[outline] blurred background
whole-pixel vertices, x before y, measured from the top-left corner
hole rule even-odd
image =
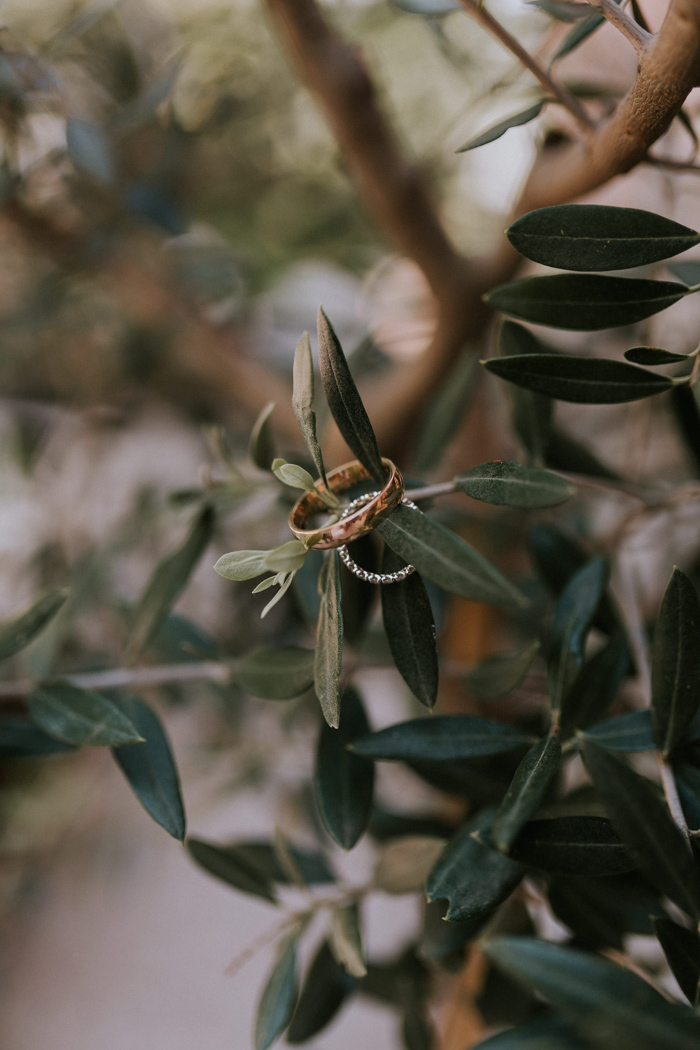
[[[260,622],[261,599],[211,571],[217,556],[232,549],[269,547],[285,539],[285,496],[245,459],[251,426],[267,400],[278,401],[271,420],[283,455],[300,443],[287,424],[293,349],[322,302],[363,382],[415,359],[428,346],[436,315],[421,272],[397,255],[365,213],[320,113],[294,76],[262,4],[249,0],[2,0],[0,18],[0,616],[8,616],[46,585],[69,584],[72,597],[48,631],[2,671],[8,679],[119,667],[126,618],[154,566],[184,535],[203,487],[225,476],[215,539],[146,656],[153,664],[232,657],[271,637],[297,638],[304,629],[302,602],[289,600]],[[210,879],[141,811],[107,755],[97,749],[47,762],[4,763],[0,775],[0,1022],[5,1050],[124,1050],[248,1050],[258,992],[271,957],[263,950],[233,977],[225,969],[275,921],[271,909]],[[471,257],[492,252],[547,124],[527,125],[476,152],[457,156],[454,149],[484,127],[532,103],[533,85],[498,44],[460,13],[421,19],[384,0],[335,0],[324,7],[343,35],[360,44],[405,153],[423,167],[452,242]],[[246,697],[237,686],[205,681],[146,691],[168,727],[180,770],[191,832],[218,841],[270,835],[276,823],[302,845],[317,836],[308,784],[317,715],[307,697],[286,706]],[[647,442],[649,401],[640,406],[567,411],[567,426],[607,463],[642,477],[661,469],[682,479],[690,461],[673,441]],[[604,202],[652,207],[692,226],[700,222],[695,177],[646,168],[603,193]],[[634,57],[606,26],[566,67],[568,79],[620,94],[634,77]],[[400,1046],[399,1021],[388,1007],[356,1000],[312,1047]],[[421,923],[416,898],[374,896],[364,920],[369,954],[378,960],[398,953]],[[395,672],[369,669],[358,676],[376,728],[418,712]],[[532,51],[550,46],[568,28],[519,0],[498,0],[491,8]],[[469,662],[497,644],[498,628],[464,608],[447,617],[448,656]],[[449,803],[412,774],[381,769],[380,796],[387,807],[449,810]],[[663,346],[683,352],[697,344],[697,307],[691,299],[649,323],[644,341],[654,342],[654,324],[664,323]],[[428,461],[434,478],[477,462],[457,425],[440,464]],[[373,847],[365,841],[350,855],[333,857],[346,877],[362,883],[372,869]],[[599,334],[580,341],[581,350],[616,351],[617,342]],[[620,412],[631,426],[619,437]],[[649,593],[658,585],[650,562]],[[497,397],[494,419],[506,419]]]

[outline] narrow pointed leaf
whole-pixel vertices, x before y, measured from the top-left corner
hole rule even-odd
[[[249,550],[247,551],[237,551],[228,553],[219,558],[214,567],[215,571],[224,578],[236,581],[243,581],[257,577],[269,570],[265,559],[270,552],[265,550]]]
[[[344,849],[349,850],[354,846],[365,830],[369,822],[372,803],[375,771],[372,762],[349,749],[348,745],[367,734],[369,726],[361,699],[352,687],[348,687],[344,692],[341,725],[337,730],[324,724],[321,729],[317,749],[314,782],[315,797],[324,825],[333,839]]]
[[[449,843],[431,871],[426,886],[428,901],[447,899],[450,903],[445,918],[458,923],[489,913],[508,897],[521,880],[525,869],[512,859],[497,852],[476,838],[475,833],[487,841],[495,812],[491,809],[482,812],[477,819],[463,827]]]
[[[501,969],[527,987],[543,996],[577,1024],[583,1036],[602,1050],[693,1050],[700,1036],[700,1019],[685,1007],[669,1003],[642,978],[592,954],[528,938],[500,937],[484,945],[485,955]]]
[[[270,470],[276,455],[276,449],[270,421],[271,414],[275,407],[275,402],[270,401],[263,408],[257,418],[250,435],[248,451],[251,462],[261,470]]]
[[[657,889],[667,896],[697,920],[700,915],[700,897],[696,872],[687,841],[673,820],[666,804],[653,785],[607,751],[583,736],[581,740],[581,748],[586,766],[600,795],[611,820],[642,872]]]
[[[548,1013],[515,1027],[498,1033],[475,1045],[473,1050],[590,1050],[590,1046],[583,1041],[572,1023],[556,1014]]]
[[[557,602],[552,627],[550,666],[550,700],[553,710],[557,711],[582,667],[587,636],[605,591],[609,575],[609,567],[605,559],[592,559],[571,578]]]
[[[301,695],[311,688],[314,682],[314,651],[293,646],[265,645],[251,650],[243,656],[237,664],[235,671],[236,677],[246,691],[256,697],[271,700],[287,700]]]
[[[63,753],[71,753],[75,751],[75,747],[48,735],[32,722],[25,718],[10,717],[0,719],[0,758],[4,759],[21,758],[31,758]]]
[[[642,399],[672,389],[673,383],[669,377],[647,371],[631,364],[601,358],[543,355],[538,354],[488,359],[482,363],[490,372],[517,386],[554,399],[587,404],[616,404]]]
[[[700,641],[700,604],[694,584],[684,572],[675,568],[664,594],[654,635],[652,666],[652,696],[651,713],[656,742],[665,759],[682,739],[700,704],[700,662],[698,658],[698,645]]]
[[[656,366],[688,361],[688,355],[671,352],[661,348],[648,346],[639,346],[628,349],[624,355],[627,360],[635,364],[647,366]]]
[[[543,108],[550,99],[544,98],[526,109],[500,122],[469,140],[457,149],[457,153],[466,152],[496,140],[503,136],[509,129],[527,124],[538,117]]]
[[[63,588],[53,588],[38,598],[22,613],[10,620],[0,624],[0,660],[8,658],[26,647],[51,621],[63,606],[70,592]]]
[[[588,17],[576,25],[566,37],[552,58],[550,63],[550,67],[562,58],[573,51],[589,36],[605,22],[605,17],[596,13]]]
[[[324,940],[309,967],[290,1026],[287,1032],[287,1042],[293,1045],[304,1043],[326,1027],[342,1007],[343,1003],[358,984],[337,961],[331,951],[327,940]]]
[[[550,735],[532,746],[519,765],[494,820],[491,832],[491,839],[496,849],[507,854],[523,826],[535,813],[548,787],[557,771],[561,757],[561,745],[555,736]]]
[[[281,1035],[289,1024],[295,1008],[297,995],[296,958],[298,936],[295,931],[282,940],[278,948],[276,961],[262,994],[257,1010],[254,1045],[256,1050],[267,1050]]]
[[[625,679],[631,672],[631,663],[626,635],[620,630],[613,635],[606,645],[585,662],[562,701],[560,717],[561,736],[565,739],[577,728],[586,728],[600,721],[612,706]]]
[[[375,435],[365,408],[350,372],[346,359],[337,336],[322,308],[318,312],[318,342],[321,377],[329,408],[342,436],[355,456],[361,462],[372,478],[383,484],[385,480],[385,472]]]
[[[553,403],[551,399],[516,386],[511,386],[508,390],[514,429],[536,464],[544,464],[553,444],[551,437]],[[504,320],[501,326],[499,345],[499,355],[504,357],[525,354],[549,353],[549,349],[525,327],[513,321]]]
[[[314,659],[314,683],[318,699],[328,726],[338,728],[340,716],[340,688],[339,681],[342,664],[343,624],[341,605],[340,560],[336,550],[331,550],[324,561],[319,578],[319,592],[321,600],[316,636],[316,645]]]
[[[654,917],[652,921],[655,934],[661,945],[670,967],[683,993],[692,1005],[696,1004],[700,979],[700,937],[697,931],[684,928],[667,918]]]
[[[378,527],[378,531],[391,549],[407,562],[414,565],[422,576],[448,591],[470,600],[521,608],[527,605],[527,600],[497,569],[455,534],[421,512],[400,504]]]
[[[186,821],[178,774],[168,739],[160,721],[151,708],[135,697],[125,696],[119,699],[119,706],[143,738],[144,742],[114,748],[114,756],[136,796],[153,819],[175,838],[183,842],[186,829]]]
[[[633,752],[656,749],[656,743],[653,732],[651,714],[648,709],[638,710],[602,722],[586,730],[584,736],[598,745],[612,751]]]
[[[125,645],[125,655],[127,659],[135,657],[150,643],[184,589],[198,563],[212,539],[216,516],[211,506],[205,506],[196,517],[182,545],[168,555],[158,564],[132,614],[131,624]]]
[[[189,838],[186,843],[187,848],[194,861],[210,874],[231,886],[243,892],[263,899],[273,904],[277,903],[270,875],[262,864],[256,862],[254,855],[251,857],[245,848],[229,847],[220,846],[194,838]]]
[[[594,8],[586,2],[573,2],[573,0],[526,0],[527,3],[538,8],[552,17],[560,21],[570,23],[577,23],[596,13]]]
[[[283,868],[273,842],[258,839],[250,840],[243,839],[219,848],[228,858],[234,857],[242,864],[262,875],[266,880],[283,885],[290,885],[290,873]],[[319,885],[333,883],[335,878],[323,855],[317,851],[302,849],[287,843],[287,853],[291,858],[295,871],[295,878],[301,875],[306,885]]]
[[[29,713],[33,722],[49,735],[69,744],[77,746],[115,746],[138,743],[143,739],[138,730],[126,715],[112,701],[98,693],[84,689],[62,680],[42,684],[29,695],[28,702]]]
[[[512,692],[526,677],[540,649],[540,640],[535,640],[523,648],[511,653],[490,657],[483,661],[465,675],[465,681],[470,691],[481,701],[486,701],[498,699]]]
[[[595,816],[571,816],[542,820],[534,820],[526,823],[510,850],[510,856],[521,863],[555,874],[594,877],[603,877],[625,873],[635,869],[636,863],[608,819]]]
[[[319,476],[326,486],[326,475],[320,446],[316,433],[316,417],[314,409],[314,370],[312,352],[308,332],[304,332],[296,347],[293,368],[293,388],[292,405],[295,416],[308,450],[314,462]]]
[[[673,275],[688,286],[693,286],[700,283],[700,261],[696,260],[688,261],[674,262],[668,266]]]
[[[687,294],[687,288],[679,283],[635,278],[614,277],[591,274],[558,274],[521,279],[499,286],[485,296],[486,300],[493,308],[526,321],[572,330],[596,330],[633,324],[668,308]]]
[[[381,586],[382,615],[385,631],[396,667],[415,696],[429,709],[436,703],[438,686],[438,657],[434,619],[430,602],[425,586],[418,573],[414,573],[402,581]],[[406,563],[387,547],[384,552],[382,563],[382,573],[392,573]]]
[[[522,216],[505,231],[513,247],[526,258],[559,269],[579,271],[607,271],[643,266],[679,254],[700,242],[700,236],[696,231],[651,212],[633,208],[583,204],[565,204],[537,209]]]
[[[478,359],[473,347],[466,347],[457,361],[446,377],[442,386],[432,398],[418,424],[415,445],[411,457],[412,468],[419,476],[432,471],[437,467],[463,421],[468,410],[479,379]]]
[[[358,909],[356,905],[336,906],[331,910],[329,937],[330,948],[336,959],[344,968],[349,975],[358,978],[366,976],[367,972],[361,934],[360,930]]]
[[[506,461],[496,461],[482,464],[463,472],[454,478],[458,490],[473,498],[491,504],[533,509],[555,506],[570,498],[576,491],[575,485],[559,475],[543,469],[526,467],[518,463]]]
[[[353,745],[353,752],[377,760],[389,760],[410,761],[416,760],[441,761],[480,757],[512,751],[532,744],[532,737],[509,724],[497,722],[470,715],[449,715],[422,718],[400,723],[356,740]]]
[[[393,0],[397,7],[408,13],[434,17],[444,15],[456,10],[461,10],[461,4],[456,0]]]

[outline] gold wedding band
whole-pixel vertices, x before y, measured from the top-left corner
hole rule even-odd
[[[340,547],[368,533],[395,508],[402,498],[404,490],[403,476],[392,461],[382,457],[382,462],[387,472],[387,479],[383,488],[367,502],[337,522],[315,529],[306,529],[306,525],[314,515],[328,510],[317,491],[323,485],[319,478],[315,483],[315,488],[305,492],[295,505],[289,515],[289,527],[296,538],[305,543],[313,539],[309,546],[315,549],[330,549]],[[333,494],[343,493],[358,483],[372,479],[369,473],[357,459],[327,473],[328,487]]]

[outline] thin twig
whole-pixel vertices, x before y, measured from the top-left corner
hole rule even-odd
[[[552,99],[568,110],[580,125],[589,130],[596,126],[578,99],[552,77],[549,71],[535,58],[476,0],[459,0],[466,12],[482,25],[512,53],[532,73]]]
[[[683,810],[673,772],[669,763],[657,751],[657,756],[660,778],[668,806],[674,821],[683,834],[690,849],[690,834]]]
[[[127,687],[147,687],[187,681],[206,680],[227,684],[231,679],[233,667],[231,663],[216,661],[203,661],[142,668],[118,668],[101,671],[62,676],[63,680],[80,687],[88,689],[113,689]],[[29,694],[38,684],[37,679],[24,679],[15,681],[0,682],[0,700],[18,699]]]
[[[625,36],[639,54],[645,53],[654,37],[631,17],[628,12],[622,9],[615,0],[589,0],[590,5],[594,7],[617,29]]]

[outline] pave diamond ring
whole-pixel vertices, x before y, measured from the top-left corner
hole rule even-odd
[[[376,573],[362,568],[354,561],[348,551],[347,545],[338,546],[338,554],[349,571],[364,581],[375,584],[389,584],[402,581],[416,571],[414,566],[408,565],[393,573]],[[357,498],[350,503],[341,516],[341,520],[351,513],[358,507],[375,498],[380,493],[376,491],[368,493]],[[402,497],[402,503],[416,510],[418,509],[415,503],[408,499]]]

